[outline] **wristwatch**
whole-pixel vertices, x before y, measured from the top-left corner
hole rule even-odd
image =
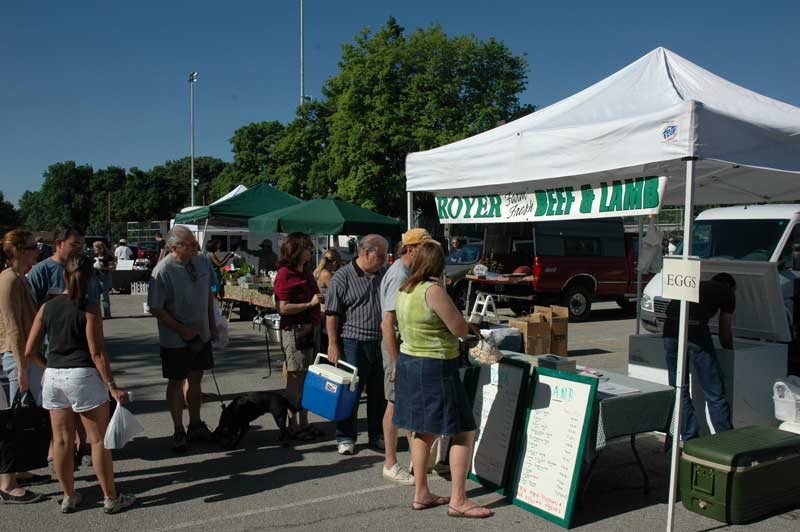
[[[114,379],[111,380],[106,383],[106,384],[109,389],[114,388],[116,388],[116,383]]]

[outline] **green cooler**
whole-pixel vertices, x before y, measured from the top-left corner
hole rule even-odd
[[[800,506],[800,436],[771,427],[752,426],[728,431],[719,434],[693,439],[685,443],[680,463],[680,491],[684,506],[692,511],[720,521],[734,524],[747,523],[769,515]]]

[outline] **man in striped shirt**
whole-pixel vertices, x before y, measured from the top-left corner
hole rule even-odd
[[[368,392],[367,410],[369,445],[381,451],[385,448],[382,433],[382,420],[386,406],[383,390],[384,382],[383,362],[380,346],[382,335],[381,325],[382,317],[380,298],[380,286],[385,270],[384,265],[388,251],[388,241],[379,235],[369,234],[359,241],[357,258],[338,270],[332,278],[325,301],[326,317],[326,326],[329,338],[328,355],[331,362],[336,363],[340,358],[357,367],[360,383],[367,386]],[[357,434],[357,419],[358,401],[356,401],[351,417],[337,424],[336,436],[339,455],[354,455]]]

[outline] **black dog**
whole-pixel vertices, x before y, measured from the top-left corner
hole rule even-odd
[[[264,391],[245,394],[237,397],[223,409],[218,425],[214,433],[223,448],[230,450],[236,447],[249,430],[251,422],[266,413],[271,413],[280,432],[279,441],[286,441],[290,438],[287,427],[288,411],[294,411],[289,402],[284,396],[276,392]]]

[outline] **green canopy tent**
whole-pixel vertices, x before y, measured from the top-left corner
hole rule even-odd
[[[334,235],[347,234],[362,235],[372,233],[379,233],[389,236],[399,236],[403,226],[399,220],[378,214],[368,209],[335,197],[330,197],[308,201],[251,218],[247,223],[251,231],[291,233],[298,232],[321,235]]]
[[[175,224],[182,224],[213,219],[213,223],[217,225],[242,225],[250,218],[301,203],[300,199],[292,195],[277,189],[266,183],[260,183],[243,192],[228,199],[220,202],[179,213],[175,217]]]

